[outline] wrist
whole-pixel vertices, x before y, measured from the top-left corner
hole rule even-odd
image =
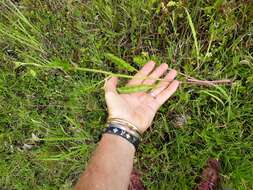
[[[136,150],[134,146],[125,139],[119,136],[107,133],[104,133],[102,136],[101,142],[103,143],[107,143],[113,145],[113,146],[115,150],[117,149],[122,151],[127,150],[132,151],[130,152],[135,152],[135,150]]]
[[[136,150],[141,140],[141,138],[140,134],[136,131],[130,128],[127,128],[129,127],[123,124],[125,123],[115,122],[111,122],[113,121],[109,122],[108,121],[108,126],[105,130],[104,134],[109,134],[114,135],[126,140],[127,141],[135,147]]]
[[[109,117],[107,121],[107,123],[115,124],[126,127],[128,130],[134,133],[138,136],[141,137],[143,132],[139,129],[141,128],[137,126],[132,123],[131,121],[120,118],[114,117]]]

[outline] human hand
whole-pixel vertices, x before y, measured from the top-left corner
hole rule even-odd
[[[176,71],[172,70],[165,76],[163,80],[159,82],[157,87],[153,89],[148,93],[144,92],[140,92],[127,94],[119,94],[116,89],[118,79],[116,77],[112,77],[106,81],[105,88],[105,97],[109,113],[109,118],[118,118],[123,119],[133,124],[143,133],[151,124],[155,115],[155,114],[162,104],[164,104],[169,97],[175,92],[179,85],[178,81],[174,79],[176,75]],[[151,85],[155,83],[157,79],[163,75],[168,69],[168,64],[163,64],[155,68],[155,64],[153,61],[149,61],[139,72],[135,74],[133,78],[128,82],[127,86],[139,85],[143,84],[147,85]],[[146,77],[150,77],[146,79],[142,79]]]

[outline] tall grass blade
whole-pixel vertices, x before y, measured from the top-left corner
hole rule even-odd
[[[199,59],[200,52],[198,43],[196,31],[194,25],[192,21],[192,19],[187,9],[185,7],[185,11],[187,15],[187,19],[191,29],[194,41],[195,48],[196,50],[197,58]]]
[[[219,102],[224,106],[225,106],[225,104],[222,100],[221,98],[214,94],[214,93],[218,93],[215,91],[205,90],[201,90],[200,93],[203,93],[208,95],[212,97]],[[220,95],[219,92],[218,94]]]
[[[9,0],[6,1],[10,4],[10,6],[6,5],[8,4],[3,1],[1,3],[5,5],[7,7],[8,7],[11,12],[19,18],[27,25],[32,29],[37,32],[38,32],[38,28],[37,30],[36,27],[31,24],[30,22],[22,13],[16,6],[16,5]]]
[[[115,64],[120,68],[123,69],[127,69],[129,71],[136,71],[138,70],[133,67],[128,63],[122,59],[110,53],[106,53],[105,56],[107,59],[111,61]]]

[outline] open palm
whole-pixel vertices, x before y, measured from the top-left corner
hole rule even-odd
[[[142,92],[126,94],[120,94],[116,91],[117,81],[118,80],[116,77],[112,77],[106,82],[105,87],[105,96],[110,118],[120,118],[126,120],[131,123],[138,127],[141,132],[144,132],[151,124],[156,112],[159,108],[176,90],[178,88],[179,82],[174,79],[176,75],[176,71],[172,69],[164,78],[164,80],[160,81],[155,89],[148,93]],[[141,85],[139,84],[151,85],[155,83],[157,79],[163,75],[167,71],[168,67],[168,64],[163,64],[155,68],[155,64],[153,61],[149,61],[127,84],[128,86]]]

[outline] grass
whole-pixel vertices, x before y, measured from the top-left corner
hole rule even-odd
[[[120,77],[130,78],[148,59],[155,60],[159,64],[165,62],[171,67],[198,79],[216,80],[226,78],[233,79],[233,86],[203,87],[184,83],[174,96],[159,111],[150,130],[145,134],[143,142],[137,153],[134,165],[142,172],[144,182],[149,189],[192,189],[196,184],[196,179],[208,158],[215,157],[221,160],[223,186],[240,190],[253,189],[253,149],[253,101],[252,97],[253,91],[253,42],[252,38],[253,24],[253,6],[250,0],[226,1],[222,0],[210,1],[137,1],[131,0],[114,2],[110,0],[78,1],[21,0],[17,1],[1,0],[0,5],[0,170],[0,185],[2,189],[71,189],[86,165],[88,160],[98,141],[107,117],[102,87],[105,77],[113,73]],[[185,78],[179,76],[180,81]]]

